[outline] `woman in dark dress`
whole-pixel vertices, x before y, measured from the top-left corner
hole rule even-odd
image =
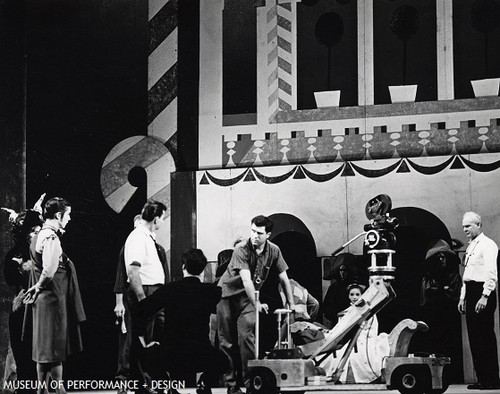
[[[33,267],[30,282],[31,286],[27,291],[25,302],[33,304],[33,347],[32,358],[37,364],[38,380],[48,382],[49,376],[55,381],[62,382],[63,370],[62,362],[66,360],[68,356],[82,350],[82,344],[79,325],[85,318],[74,265],[63,252],[59,236],[64,230],[71,218],[71,207],[65,199],[55,197],[45,203],[44,212],[45,221],[40,231],[32,240],[30,247],[30,254],[33,261]],[[56,393],[65,393],[64,386],[59,382],[56,389]]]

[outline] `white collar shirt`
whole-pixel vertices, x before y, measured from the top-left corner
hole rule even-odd
[[[163,284],[165,279],[164,269],[158,255],[155,243],[155,234],[142,225],[138,225],[129,235],[125,243],[124,257],[126,266],[128,272],[128,267],[135,262],[140,264],[139,276],[143,285],[150,285]]]
[[[469,243],[464,258],[464,263],[465,267],[463,275],[463,281],[466,282],[471,281],[484,283],[482,295],[483,294],[488,296],[496,287],[497,277],[497,263],[498,247],[494,241],[481,233]],[[462,286],[460,298],[464,300],[466,291],[465,286]]]

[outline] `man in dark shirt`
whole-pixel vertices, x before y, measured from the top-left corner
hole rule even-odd
[[[247,242],[241,242],[235,248],[230,262],[227,269],[219,281],[219,285],[222,289],[222,298],[217,307],[218,329],[220,346],[230,361],[230,368],[225,377],[225,382],[229,394],[235,394],[242,393],[238,386],[237,368],[241,359],[242,377],[248,385],[248,360],[255,358],[255,325],[256,311],[268,313],[269,306],[264,303],[257,303],[255,297],[255,290],[259,290],[274,265],[277,269],[278,276],[290,308],[295,308],[289,280],[286,272],[288,267],[278,246],[268,241],[273,227],[272,221],[266,217],[261,215],[251,219],[251,235]]]
[[[220,376],[227,370],[228,362],[225,356],[222,352],[211,345],[209,338],[209,322],[210,314],[216,312],[216,306],[220,299],[221,289],[213,284],[201,283],[200,277],[208,261],[200,249],[190,249],[182,255],[182,261],[183,279],[163,285],[151,295],[140,302],[135,313],[136,318],[132,321],[138,322],[137,333],[141,339],[145,330],[143,322],[157,311],[164,307],[165,317],[164,335],[159,346],[154,346],[144,343],[145,361],[153,379],[161,379],[166,377],[166,372],[171,380],[190,372],[203,372],[198,384],[197,394],[210,394],[213,386],[217,385]],[[175,388],[169,392],[176,393]]]

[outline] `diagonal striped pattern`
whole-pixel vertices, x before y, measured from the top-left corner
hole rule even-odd
[[[102,166],[101,173],[101,189],[104,197],[109,206],[117,212],[121,211],[137,189],[128,182],[128,175],[133,167],[142,167],[147,173],[147,197],[162,200],[168,207],[170,198],[169,194],[170,188],[170,171],[175,171],[173,159],[167,147],[158,139],[150,136],[134,136],[120,142],[108,154]]]
[[[294,52],[293,23],[294,17],[291,3],[284,3],[282,4],[272,4],[267,7],[267,58],[268,106],[268,117],[269,123],[273,123],[279,110],[291,110],[294,106],[293,90],[294,78],[293,74]]]
[[[156,137],[165,142],[169,148],[176,147],[175,143],[177,128],[177,91],[178,31],[178,0],[149,0],[149,46],[148,69],[148,135]]]
[[[154,197],[170,207],[170,173],[175,171],[174,159],[177,151],[177,133],[178,113],[177,109],[178,67],[178,18],[179,0],[149,0],[148,6],[149,14],[148,26],[149,32],[148,81],[148,136],[154,137],[163,142],[163,146],[169,153],[164,160],[157,162],[149,167],[151,174],[162,173],[169,181],[156,190]],[[163,240],[163,245],[170,256],[170,235]],[[170,208],[166,218],[166,227],[170,233]],[[148,174],[148,179],[152,175]]]

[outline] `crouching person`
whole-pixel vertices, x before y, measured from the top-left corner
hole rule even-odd
[[[201,282],[200,277],[208,261],[200,249],[190,249],[182,255],[182,263],[183,279],[163,285],[154,293],[140,302],[134,312],[137,318],[135,329],[142,343],[145,363],[153,379],[169,379],[173,380],[188,373],[202,372],[197,389],[198,394],[212,394],[211,388],[217,385],[220,377],[228,369],[228,361],[224,353],[212,346],[209,339],[209,323],[210,315],[216,312],[216,306],[221,297],[221,289],[215,285]],[[162,308],[164,308],[165,316],[164,336],[160,344],[143,343],[143,335],[147,318]],[[169,393],[177,393],[176,389],[170,389]]]

